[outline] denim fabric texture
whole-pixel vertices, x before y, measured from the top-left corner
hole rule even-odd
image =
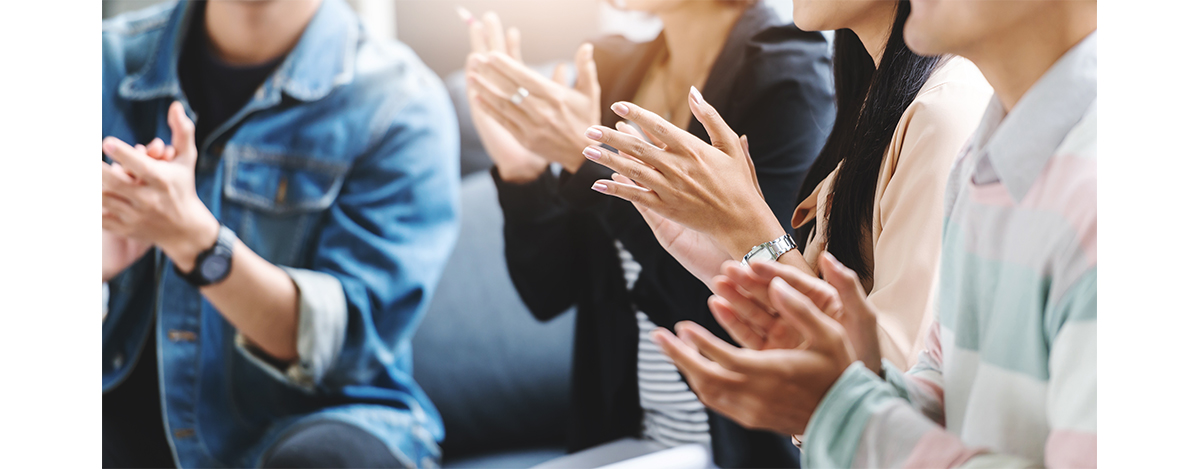
[[[108,312],[103,325],[103,387],[106,393],[121,383],[141,353],[157,353],[164,424],[177,463],[182,467],[256,466],[279,438],[309,421],[334,420],[356,426],[379,438],[406,466],[423,467],[438,464],[443,427],[436,409],[412,378],[412,335],[425,311],[458,234],[459,176],[457,123],[442,82],[404,44],[369,37],[344,0],[325,0],[292,51],[239,112],[199,144],[195,186],[202,202],[254,252],[286,270],[299,287],[303,313],[344,319],[344,335],[308,339],[333,346],[323,359],[302,360],[302,371],[266,359],[242,344],[230,323],[193,287],[176,275],[169,259],[156,249],[110,282]],[[181,1],[109,19],[103,27],[103,136],[114,136],[132,144],[171,138],[165,115],[172,101],[182,100],[191,118],[196,118],[179,87],[177,63],[189,20],[199,5]],[[141,350],[149,334],[156,334],[158,350]]]

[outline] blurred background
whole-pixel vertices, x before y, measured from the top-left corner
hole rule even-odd
[[[661,27],[657,22],[642,15],[617,10],[603,0],[347,0],[359,13],[366,27],[376,35],[395,38],[409,45],[435,72],[444,77],[463,67],[469,46],[465,26],[455,12],[456,5],[466,8],[478,16],[489,10],[497,12],[505,25],[518,27],[522,31],[524,59],[530,63],[569,60],[579,43],[602,34],[617,33],[636,41],[653,39]],[[106,0],[103,4],[103,14],[105,18],[164,2],[160,0]],[[763,0],[779,11],[782,18],[791,18],[791,0]]]

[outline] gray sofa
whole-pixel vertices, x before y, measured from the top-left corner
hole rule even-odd
[[[503,221],[493,181],[487,171],[491,166],[476,137],[465,106],[461,72],[446,79],[458,112],[463,145],[462,216],[461,234],[427,314],[413,340],[415,378],[436,405],[445,423],[444,461],[445,467],[528,467],[564,454],[564,443],[574,322],[573,311],[545,324],[537,321],[520,300],[509,278],[503,251]]]

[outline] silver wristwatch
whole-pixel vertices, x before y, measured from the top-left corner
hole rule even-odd
[[[751,249],[743,258],[742,265],[748,265],[751,260],[774,261],[787,252],[797,248],[797,246],[791,235],[785,233],[784,235],[774,240],[759,245]]]

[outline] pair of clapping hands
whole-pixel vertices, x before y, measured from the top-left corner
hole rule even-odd
[[[821,400],[850,364],[859,361],[878,374],[882,367],[874,308],[868,300],[856,273],[825,252],[818,261],[822,280],[783,263],[757,261],[746,267],[736,260],[747,246],[778,236],[768,228],[781,229],[762,197],[745,137],[739,138],[693,87],[688,105],[712,138],[712,145],[629,102],[617,102],[612,110],[644,130],[649,141],[639,138],[624,124],[615,129],[593,126],[586,135],[596,143],[585,149],[585,156],[616,171],[611,180],[597,181],[592,189],[633,202],[665,248],[695,275],[705,280],[714,293],[708,304],[716,320],[742,347],[734,347],[689,320],[676,325],[676,335],[661,327],[650,336],[677,365],[702,403],[747,427],[801,435]],[[618,149],[616,154],[598,144]]]
[[[778,236],[748,227],[776,227],[782,232],[762,197],[745,137],[739,138],[694,88],[688,101],[693,113],[712,138],[712,146],[631,103],[619,102],[612,106],[614,112],[644,129],[651,142],[634,137],[628,129],[590,128],[587,135],[597,143],[586,150],[587,157],[616,171],[611,180],[598,181],[593,189],[632,202],[644,216],[665,248],[702,280],[715,259],[725,258],[707,283],[715,294],[708,302],[715,319],[742,347],[733,347],[692,321],[677,323],[675,335],[661,327],[650,336],[674,362],[704,404],[747,427],[789,434],[802,434],[821,400],[850,364],[860,360],[876,374],[883,368],[873,307],[868,300],[856,273],[825,252],[818,261],[823,280],[784,263],[755,261],[746,266],[735,260],[747,242],[756,243]],[[597,144],[601,143],[616,148],[616,154]]]
[[[743,348],[732,347],[692,321],[676,324],[677,336],[660,327],[650,335],[679,368],[703,403],[747,427],[800,435],[819,402],[846,368],[858,360],[877,373],[882,368],[874,312],[855,273],[826,253],[819,262],[824,281],[785,264],[757,262],[745,267],[736,261],[752,246],[784,234],[759,189],[746,137],[739,137],[694,87],[689,94],[689,107],[713,140],[711,145],[630,102],[614,103],[613,112],[642,129],[642,133],[621,122],[616,130],[599,125],[599,88],[590,44],[583,45],[575,57],[579,75],[576,85],[568,88],[562,66],[548,80],[520,63],[519,31],[503,29],[494,13],[485,14],[481,22],[464,10],[459,12],[470,28],[473,53],[468,57],[467,76],[474,123],[501,176],[509,182],[528,182],[542,173],[550,161],[560,162],[567,171],[575,171],[582,163],[577,154],[614,170],[613,179],[597,181],[592,189],[634,203],[666,250],[715,292],[708,304],[717,320]],[[599,144],[618,149],[615,154]]]
[[[215,240],[219,224],[196,194],[194,170],[197,158],[194,124],[186,115],[181,103],[175,101],[168,110],[168,124],[172,131],[172,145],[167,145],[158,137],[146,145],[138,144],[134,146],[113,137],[104,138],[101,151],[113,160],[112,164],[102,161],[102,249],[103,281],[107,282],[143,256],[153,246],[157,245],[189,271],[193,256],[182,255],[195,249],[194,243]]]
[[[468,26],[472,51],[468,56],[466,68],[467,90],[473,122],[485,149],[495,164],[502,179],[513,183],[524,183],[537,178],[551,162],[557,162],[570,172],[577,171],[584,161],[580,151],[590,143],[583,135],[585,129],[600,122],[600,92],[591,44],[583,44],[577,51],[575,60],[578,76],[574,86],[568,86],[568,70],[564,64],[559,65],[550,79],[522,64],[519,29],[511,28],[505,31],[496,13],[488,12],[478,19],[460,6],[458,13]]]

